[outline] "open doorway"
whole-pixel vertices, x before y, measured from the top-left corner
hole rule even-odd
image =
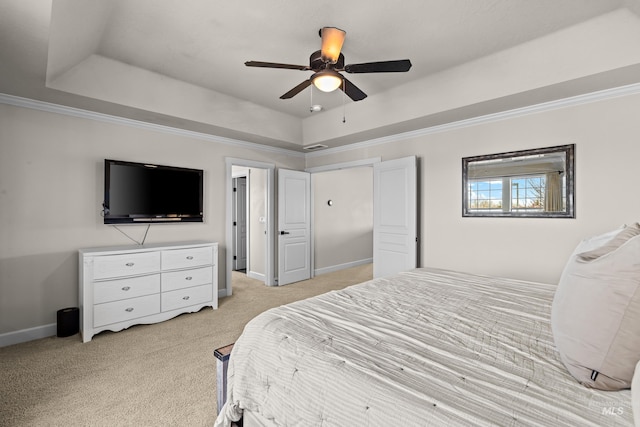
[[[266,169],[237,166],[232,166],[232,221],[233,235],[231,246],[233,257],[232,270],[245,274],[249,277],[265,283],[266,279],[267,221],[267,173]]]
[[[341,170],[360,170],[367,173],[362,185],[369,186],[370,178],[365,166],[372,166],[373,180],[372,205],[368,203],[369,195],[354,206],[347,207],[349,211],[328,216],[329,226],[325,232],[317,230],[317,218],[314,218],[314,251],[313,258],[315,262],[314,270],[316,274],[332,271],[354,265],[369,262],[368,254],[370,250],[370,225],[360,222],[360,218],[370,218],[369,214],[356,212],[366,205],[373,208],[373,241],[372,256],[374,277],[384,276],[416,267],[418,256],[418,238],[417,219],[418,215],[417,192],[417,160],[415,156],[381,162],[381,158],[373,158],[306,169],[314,176],[320,177],[319,173]],[[336,205],[331,194],[341,194],[335,189],[346,187],[351,194],[365,194],[351,187],[349,176],[339,176],[336,181],[328,186],[330,193],[320,198],[314,193],[313,197],[314,205],[319,204],[329,211]],[[316,241],[321,232],[329,243],[325,251],[327,260],[321,262],[318,252],[322,248]],[[367,225],[361,229],[350,225],[345,219],[354,213],[351,224]],[[340,253],[347,241],[356,244],[345,253]],[[340,233],[335,235],[336,222],[345,225]],[[341,245],[337,240],[352,232]],[[347,254],[356,254],[355,259],[348,259]],[[331,259],[335,254],[339,257]],[[314,213],[318,215],[317,208]]]
[[[315,276],[373,262],[373,167],[369,165],[359,166],[321,171],[312,174],[313,212],[314,253],[313,258]]]
[[[226,158],[226,184],[227,188],[226,207],[226,234],[229,245],[226,249],[226,296],[232,295],[232,289],[233,271],[242,270],[249,276],[263,282],[268,286],[274,286],[273,261],[274,242],[273,244],[274,191],[273,187],[275,165],[241,159]]]

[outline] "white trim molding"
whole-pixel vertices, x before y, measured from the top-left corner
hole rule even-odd
[[[81,118],[132,127],[139,128],[187,137],[241,147],[302,158],[306,155],[305,153],[266,145],[224,137],[162,125],[135,120],[61,105],[0,93],[0,104],[4,104]]]
[[[456,121],[360,142],[353,143],[338,147],[307,153],[275,147],[271,147],[267,145],[223,137],[130,119],[110,115],[6,94],[0,93],[0,104],[4,104],[95,120],[158,131],[257,150],[271,152],[306,159],[354,150],[446,131],[547,111],[632,95],[640,94],[640,82],[627,85],[593,92],[499,112]]]
[[[248,272],[247,273],[247,277],[258,280],[264,283],[265,281],[266,283],[266,278],[265,274],[256,272],[254,271],[250,271]]]
[[[565,98],[499,112],[456,121],[392,135],[323,150],[306,154],[305,158],[312,158],[385,144],[422,136],[498,121],[548,111],[591,103],[626,96],[640,94],[640,83],[628,85]]]
[[[333,272],[361,265],[369,264],[373,262],[373,258],[367,258],[369,259],[364,259],[350,262],[331,266],[322,268],[315,269],[314,272],[315,276],[319,275]]]
[[[18,344],[38,339],[45,338],[57,335],[57,324],[55,323],[49,324],[26,329],[0,334],[0,347],[5,347],[11,345]]]

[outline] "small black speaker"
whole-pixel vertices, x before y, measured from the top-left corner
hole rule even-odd
[[[65,308],[57,311],[57,337],[67,337],[79,333],[79,309],[76,307],[72,307],[70,308]]]

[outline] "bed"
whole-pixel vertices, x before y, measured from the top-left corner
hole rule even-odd
[[[421,268],[386,278],[381,278],[269,310],[251,321],[235,344],[229,361],[227,400],[216,421],[216,426],[224,427],[243,417],[244,427],[261,426],[498,426],[633,426],[631,390],[603,391],[585,387],[577,382],[560,360],[552,335],[550,316],[556,285],[482,276],[444,270]]]

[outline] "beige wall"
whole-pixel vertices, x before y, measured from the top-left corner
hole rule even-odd
[[[314,232],[314,266],[317,272],[321,273],[344,264],[356,263],[372,259],[373,233],[373,176],[372,167],[353,168],[316,173],[312,175],[314,206],[313,228]],[[332,207],[328,205],[328,199],[333,201]]]
[[[103,194],[103,160],[107,158],[198,168],[205,170],[205,222],[201,224],[153,224],[147,236],[147,243],[201,239],[219,242],[219,288],[224,290],[226,249],[225,232],[225,157],[234,157],[269,163],[292,169],[304,169],[304,159],[275,152],[258,150],[141,128],[5,105],[0,105],[0,334],[55,323],[57,309],[78,305],[78,248],[87,247],[134,244],[113,227],[104,225],[100,213]],[[133,225],[120,227],[136,239],[142,239],[146,226]]]
[[[637,160],[640,156],[640,120],[636,117],[640,107],[640,96],[634,95],[510,118],[437,132],[354,150],[341,151],[323,157],[319,151],[307,159],[307,168],[380,156],[383,161],[414,154],[419,157],[420,241],[420,265],[438,267],[538,281],[557,282],[569,254],[581,239],[640,219],[640,199],[637,195]],[[576,219],[461,218],[461,157],[556,145],[576,144]]]
[[[419,156],[420,236],[421,265],[548,282],[557,281],[567,257],[581,238],[638,220],[640,206],[635,176],[640,149],[639,95],[633,95],[465,126],[450,127],[440,132],[430,132],[350,150],[337,150],[326,155],[317,152],[306,159],[306,168],[359,160],[380,156],[384,160],[413,155]],[[304,158],[145,129],[0,104],[0,334],[55,323],[55,310],[78,304],[77,248],[127,244],[128,240],[114,228],[103,224],[99,213],[103,189],[103,158],[111,158],[205,169],[205,220],[204,224],[152,225],[147,241],[151,243],[203,239],[221,242],[220,265],[225,265],[225,156],[270,163],[289,169],[304,169]],[[576,143],[576,219],[461,218],[461,157],[570,143]],[[144,226],[127,226],[125,230],[139,240],[144,233]],[[224,268],[220,268],[220,288],[224,286]]]

